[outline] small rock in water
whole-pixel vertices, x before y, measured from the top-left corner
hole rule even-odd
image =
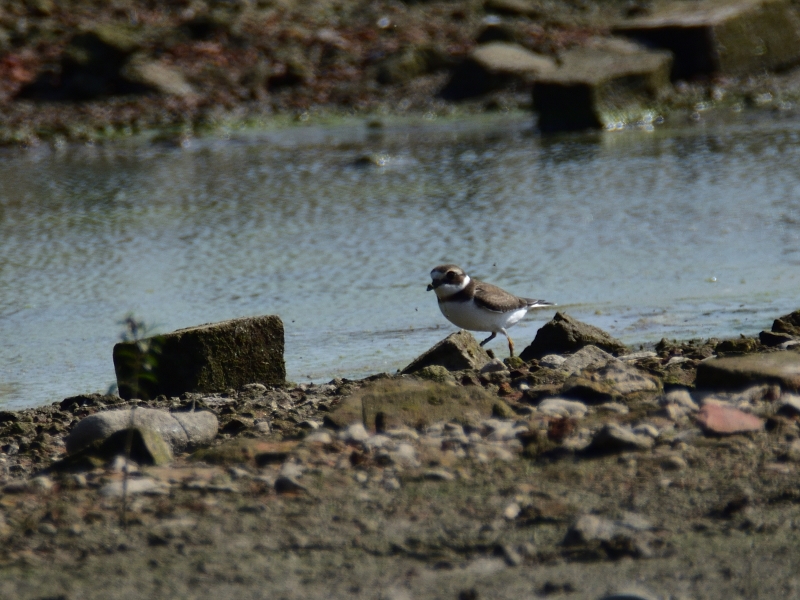
[[[662,397],[660,403],[665,406],[671,404],[686,408],[692,411],[699,411],[699,406],[694,401],[689,391],[685,389],[676,389],[669,392]]]

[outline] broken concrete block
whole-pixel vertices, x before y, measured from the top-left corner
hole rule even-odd
[[[444,367],[450,371],[455,371],[469,369],[480,369],[491,360],[487,353],[469,332],[462,330],[445,338],[415,360],[401,371],[405,374],[415,373],[428,366],[437,365]]]
[[[672,73],[673,79],[685,79],[697,76],[721,73],[738,75],[776,69],[792,65],[800,60],[800,45],[798,41],[799,22],[797,14],[788,0],[730,0],[725,2],[705,0],[700,2],[675,3],[649,15],[626,20],[613,29],[615,33],[627,35],[651,47],[658,47],[670,50],[675,57]]]
[[[549,73],[555,70],[555,61],[548,57],[534,53],[519,44],[497,41],[478,45],[462,64],[454,70],[450,80],[442,92],[442,96],[447,99],[456,100],[477,96],[506,86],[514,82],[529,84],[544,73]]]
[[[232,388],[236,390],[249,383],[280,384],[285,381],[284,346],[283,324],[277,315],[237,319],[180,330],[138,342],[125,342],[115,345],[113,355],[120,397],[151,399],[161,394],[171,397],[187,392],[221,392]]]
[[[670,76],[672,57],[670,52],[649,50],[632,44],[612,42],[590,44],[585,47],[570,50],[559,56],[561,66],[556,70],[540,75],[533,85],[533,106],[539,117],[538,128],[544,132],[569,131],[608,127],[621,123],[637,122],[651,118],[660,101],[671,91]]]

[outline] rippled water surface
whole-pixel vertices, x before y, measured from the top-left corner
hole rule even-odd
[[[115,380],[110,352],[122,329],[118,323],[130,311],[163,331],[241,316],[279,314],[285,322],[287,376],[294,381],[324,381],[336,376],[356,377],[399,368],[454,329],[439,313],[434,296],[425,292],[430,267],[448,261],[516,293],[557,302],[562,310],[607,329],[627,343],[647,343],[661,339],[754,334],[800,304],[800,122],[758,120],[721,127],[649,132],[623,132],[544,139],[532,134],[525,118],[461,124],[388,127],[380,134],[361,126],[296,130],[222,141],[199,141],[187,150],[154,146],[15,151],[0,155],[0,407],[36,406],[82,392],[104,390]],[[554,310],[532,313],[511,331],[521,350]],[[366,152],[386,157],[385,167],[353,165]],[[499,338],[489,345],[505,356],[505,341]]]

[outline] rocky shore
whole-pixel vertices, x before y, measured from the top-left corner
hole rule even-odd
[[[237,130],[359,116],[378,124],[383,117],[414,115],[431,119],[493,111],[524,110],[537,114],[541,130],[651,126],[660,122],[695,123],[712,114],[726,115],[759,108],[794,115],[800,94],[797,6],[789,0],[711,0],[675,2],[636,0],[557,2],[546,0],[508,0],[407,2],[340,0],[311,0],[301,3],[279,0],[186,0],[164,3],[124,0],[119,2],[15,0],[0,8],[0,145],[95,143],[145,134],[160,141],[181,145],[200,135],[228,135]]]
[[[797,486],[800,458],[800,311],[782,317],[758,338],[659,343],[653,350],[629,349],[600,330],[558,312],[520,357],[501,360],[486,354],[466,331],[451,335],[399,373],[319,385],[247,385],[221,393],[188,393],[142,401],[101,394],[68,398],[50,406],[0,414],[0,597],[28,598],[251,597],[316,598],[349,597],[382,598],[791,598],[799,593],[800,494]]]

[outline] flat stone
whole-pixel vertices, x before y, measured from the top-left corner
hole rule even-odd
[[[105,485],[99,490],[99,495],[107,497],[121,497],[124,492],[130,495],[144,494],[149,495],[164,495],[169,493],[170,486],[167,483],[150,478],[129,478],[126,487],[122,480],[110,482]]]
[[[701,362],[697,369],[696,386],[700,388],[734,391],[755,384],[778,384],[783,390],[800,391],[800,353],[788,350],[768,353],[710,359]]]
[[[659,383],[654,377],[634,366],[616,361],[614,361],[597,370],[591,375],[591,379],[598,382],[602,382],[611,387],[615,393],[624,396],[639,392],[647,392],[656,391],[660,388]]]
[[[713,404],[705,404],[695,416],[698,422],[706,432],[720,435],[759,431],[763,430],[764,424],[760,418],[733,407]]]
[[[283,322],[276,315],[231,320],[189,328],[135,342],[125,342],[114,345],[113,357],[120,396],[127,399],[136,397],[146,399],[163,394],[168,397],[179,396],[185,392],[223,392],[229,389],[239,389],[248,383],[283,384],[285,379]]]
[[[654,444],[653,438],[646,435],[636,434],[631,430],[614,423],[608,423],[601,428],[594,436],[591,442],[585,451],[591,454],[605,454],[633,450],[648,450],[652,448]]]
[[[615,27],[614,32],[629,36],[650,46],[668,49],[675,55],[672,79],[683,79],[720,73],[738,75],[761,72],[791,66],[800,58],[800,46],[797,42],[798,18],[789,0],[735,0],[722,2],[711,0],[703,0],[698,2],[669,4],[651,14],[626,20]]]
[[[455,421],[462,424],[471,424],[475,418],[487,418],[492,415],[494,407],[500,401],[479,386],[455,386],[408,377],[382,379],[370,382],[345,399],[332,411],[325,416],[326,422],[337,428],[344,428],[353,423],[365,424],[370,431],[374,429],[377,416],[382,413],[383,426],[387,430],[406,427],[415,428],[427,426],[440,422]]]
[[[586,415],[588,411],[588,407],[581,402],[568,400],[559,398],[549,398],[541,402],[537,407],[538,412],[547,416],[558,417],[567,417],[580,418]]]
[[[612,354],[620,354],[626,351],[626,346],[597,327],[581,322],[558,311],[552,320],[539,329],[532,343],[523,350],[519,357],[526,361],[536,358],[540,358],[549,354],[559,354],[574,353],[587,346],[592,345]]]
[[[450,371],[473,369],[479,370],[492,359],[469,332],[463,330],[450,335],[417,358],[402,370],[402,374],[409,374],[420,370],[429,365],[441,365]]]
[[[515,43],[500,41],[494,41],[487,43],[479,44],[464,61],[463,63],[453,70],[450,80],[440,94],[446,99],[457,100],[477,96],[509,85],[514,82],[529,84],[542,74],[554,71],[556,67],[555,61],[549,57],[537,54]]]
[[[146,432],[151,431],[158,435],[173,452],[180,452],[191,446],[198,446],[210,443],[218,432],[218,422],[216,416],[211,411],[201,411],[181,413],[173,413],[163,410],[144,408],[136,408],[132,410],[115,410],[96,413],[85,418],[76,424],[65,439],[66,451],[71,455],[91,445],[108,440],[113,436],[116,440],[116,445],[124,448],[126,433],[131,427],[139,431],[148,452],[161,452],[158,448],[158,440]]]
[[[560,66],[557,70],[539,75],[533,87],[533,104],[539,118],[537,127],[544,132],[569,131],[596,128],[606,128],[651,118],[657,106],[671,91],[670,76],[672,53],[665,51],[654,51],[631,44],[592,44],[569,50],[559,55]]]

